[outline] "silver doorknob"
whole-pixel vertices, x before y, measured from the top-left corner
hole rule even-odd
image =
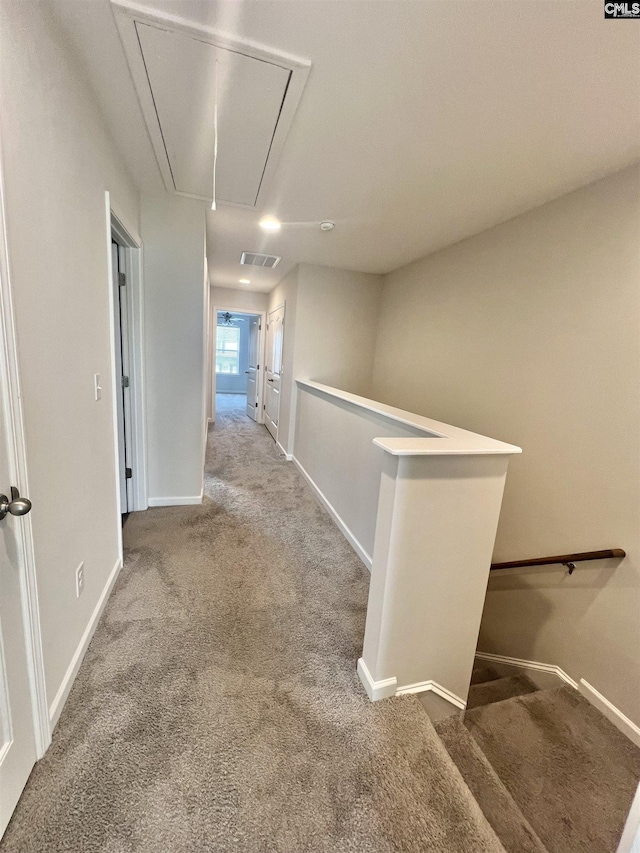
[[[32,503],[28,498],[21,497],[17,488],[11,486],[11,502],[5,494],[0,494],[0,519],[2,519],[9,513],[15,516],[22,516],[28,514],[32,508]]]

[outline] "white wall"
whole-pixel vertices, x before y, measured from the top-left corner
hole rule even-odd
[[[561,665],[574,679],[584,678],[629,716],[640,724],[640,629],[637,622],[640,609],[640,269],[640,168],[633,167],[390,274],[386,279],[380,313],[373,386],[374,396],[385,402],[519,445],[524,453],[511,461],[494,558],[504,560],[614,547],[626,548],[629,557],[613,570],[600,563],[582,565],[570,578],[559,568],[515,571],[491,579],[481,631],[480,650]]]
[[[297,389],[295,461],[327,501],[346,529],[347,537],[366,566],[371,569],[381,477],[385,452],[373,444],[373,438],[392,437],[425,437],[425,431],[399,422],[350,402],[334,398],[321,391],[304,386]]]
[[[269,294],[243,290],[236,290],[228,288],[211,287],[211,304],[218,310],[223,310],[236,311],[248,313],[258,313],[265,312],[269,303]]]
[[[287,452],[292,452],[295,415],[295,386],[291,379],[309,379],[364,396],[370,395],[378,310],[382,288],[382,276],[306,264],[301,264],[270,294],[270,309],[286,300],[284,355],[285,372],[281,390],[281,408],[278,439]]]
[[[204,273],[205,205],[201,202],[167,194],[156,196],[143,195],[141,225],[144,244],[145,358],[147,396],[148,468],[150,504],[155,505],[180,501],[197,501],[202,494],[204,425],[206,416],[203,395],[205,376],[204,337],[206,301],[203,283]]]
[[[298,302],[296,324],[295,378],[309,379],[363,396],[370,396],[378,316],[383,280],[382,276],[314,265],[300,264],[298,276]]]
[[[108,253],[105,190],[110,191],[113,210],[133,236],[140,234],[138,193],[106,132],[91,95],[58,30],[42,3],[0,2],[0,78],[2,82],[0,116],[9,258],[15,308],[27,446],[29,496],[33,503],[32,517],[48,702],[51,707],[107,581],[118,561],[120,520],[117,514],[110,353]],[[85,591],[78,600],[75,595],[75,569],[82,560],[85,564]],[[104,390],[102,400],[94,401],[93,374],[99,372]]]

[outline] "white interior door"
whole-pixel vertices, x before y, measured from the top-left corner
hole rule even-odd
[[[5,497],[0,497],[0,570],[0,837],[4,831],[36,760],[36,751],[23,606],[22,565],[16,533],[19,525],[26,523],[14,514],[29,508],[27,504],[19,502],[17,492],[12,493],[11,488],[14,484],[16,467],[9,440],[8,401],[3,394],[0,398],[0,493]]]
[[[265,372],[266,381],[265,386],[265,424],[273,437],[277,441],[280,404],[280,391],[282,372],[284,322],[285,309],[283,305],[268,315]]]
[[[246,413],[253,421],[257,420],[258,405],[259,353],[260,325],[260,319],[257,317],[250,319],[249,332],[249,358],[247,372],[247,398]]]

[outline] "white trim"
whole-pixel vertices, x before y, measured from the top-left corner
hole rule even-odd
[[[120,459],[117,390],[117,367],[116,344],[115,303],[111,240],[112,234],[112,216],[110,198],[110,193],[105,190],[106,236],[108,289],[110,356],[111,400],[112,418],[115,485],[116,511],[114,522],[116,529],[116,536],[118,544],[119,560],[123,562],[123,542],[121,516],[122,506],[120,488]]]
[[[520,668],[552,673],[571,686],[575,689],[578,689],[578,683],[569,676],[566,672],[556,665],[499,655],[488,653],[476,652],[475,657],[482,660],[490,661]]]
[[[316,496],[328,512],[338,527],[370,572],[372,565],[372,558],[367,552],[352,532],[346,525],[333,506],[295,456],[293,455],[292,460],[309,485],[310,485]]]
[[[294,461],[294,459],[293,454],[289,453],[286,452],[284,448],[278,440],[276,440],[276,445],[283,455],[285,457],[286,461]]]
[[[376,701],[396,695],[397,683],[396,678],[391,678],[375,682],[369,671],[363,658],[359,658],[357,664],[357,672],[361,682],[363,685],[368,696],[371,701]]]
[[[624,714],[596,689],[584,679],[580,679],[578,688],[584,697],[606,717],[624,734],[635,744],[640,747],[640,727],[638,726]]]
[[[640,784],[635,794],[616,853],[640,853]]]
[[[397,687],[397,679],[394,677],[378,681],[374,680],[362,656],[357,663],[357,672],[367,694],[371,701],[377,701],[392,697],[427,692],[433,692],[460,710],[465,710],[466,702],[441,685],[432,680],[411,684],[401,687]]]
[[[142,7],[124,0],[110,0],[129,68],[158,165],[167,191],[175,194],[211,202],[211,197],[177,191],[174,182],[146,70],[136,27],[136,21],[188,36],[222,49],[231,51],[285,68],[290,74],[283,101],[274,131],[256,199],[254,204],[236,203],[218,199],[218,204],[259,211],[266,199],[310,71],[311,63],[308,59],[294,56],[247,39],[240,39],[174,15]]]
[[[122,567],[122,562],[118,558],[109,576],[70,663],[49,709],[49,718],[52,730],[58,720],[89,645],[115,582]]]
[[[563,670],[559,666],[494,654],[477,652],[475,658],[525,669],[552,673],[575,689],[579,690],[584,697],[605,716],[624,734],[636,745],[640,747],[640,728],[586,680],[581,678],[579,683],[574,680]]]
[[[6,223],[3,160],[0,139],[0,324],[3,347],[0,357],[0,373],[7,412],[7,438],[9,446],[9,462],[13,469],[8,474],[24,496],[29,495],[25,428],[18,360],[18,346],[12,295],[8,241]],[[51,732],[48,715],[45,670],[37,583],[32,522],[31,515],[22,517],[14,527],[16,539],[22,603],[22,619],[24,624],[29,684],[31,695],[35,748],[37,757],[43,756],[51,742]]]
[[[148,503],[150,508],[154,507],[188,505],[198,505],[203,503],[203,492],[199,495],[195,496],[185,496],[149,498]]]
[[[201,468],[203,473],[206,465],[206,459],[208,439],[209,417],[213,406],[211,376],[211,346],[212,342],[211,313],[211,288],[209,280],[206,252],[206,232],[203,249],[203,370],[202,393],[202,451]]]
[[[395,695],[398,696],[426,692],[433,692],[457,708],[462,710],[466,709],[466,702],[462,699],[438,683],[432,680],[421,682],[397,688]]]
[[[144,353],[143,249],[114,212],[111,206],[110,192],[105,191],[108,237],[107,243],[109,272],[112,355],[112,365],[114,420],[116,447],[116,474],[119,469],[119,452],[117,444],[117,408],[115,396],[118,390],[115,378],[115,311],[113,289],[113,273],[111,261],[111,240],[113,236],[125,250],[125,272],[127,279],[126,293],[129,321],[130,383],[131,445],[128,449],[131,454],[131,466],[133,470],[133,511],[142,511],[148,508],[147,442],[146,423]]]

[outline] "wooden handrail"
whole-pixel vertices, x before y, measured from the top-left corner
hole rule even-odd
[[[626,552],[622,549],[616,548],[596,551],[569,554],[554,556],[521,560],[496,563],[491,564],[491,571],[496,570],[520,567],[527,567],[560,564],[567,566],[569,570],[569,574],[572,574],[575,567],[575,563],[593,560],[610,559],[622,559],[626,556]]]

